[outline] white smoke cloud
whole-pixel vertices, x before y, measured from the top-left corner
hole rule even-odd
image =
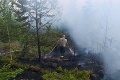
[[[63,9],[62,22],[66,22],[64,23],[68,25],[67,29],[68,28],[69,30],[71,35],[76,43],[81,47],[87,48],[88,50],[92,50],[93,52],[98,53],[98,52],[103,53],[105,61],[105,70],[110,73],[116,72],[116,71],[120,70],[120,31],[119,33],[120,27],[120,15],[119,17],[120,11],[120,1],[118,0],[64,0],[60,0],[60,4],[62,5]]]

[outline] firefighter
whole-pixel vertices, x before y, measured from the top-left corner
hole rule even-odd
[[[64,58],[65,48],[68,44],[67,40],[65,35],[62,35],[62,36],[58,41],[60,52],[61,55],[60,58]]]

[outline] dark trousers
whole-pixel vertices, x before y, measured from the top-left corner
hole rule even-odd
[[[61,56],[64,56],[65,51],[65,47],[64,46],[60,46],[60,52]]]

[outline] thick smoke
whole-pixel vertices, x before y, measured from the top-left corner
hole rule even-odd
[[[60,4],[62,5],[63,10],[62,19],[62,23],[66,24],[68,26],[67,28],[69,31],[74,40],[79,46],[80,47],[86,48],[90,51],[94,52],[95,53],[102,53],[104,57],[105,69],[106,73],[112,74],[118,72],[120,69],[120,32],[119,34],[120,26],[120,9],[120,1],[118,0],[65,0],[65,2],[60,0]],[[116,76],[112,76],[113,78]]]

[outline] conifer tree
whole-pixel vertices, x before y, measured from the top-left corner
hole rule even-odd
[[[17,7],[16,9],[18,13],[16,14],[19,14],[18,17],[19,20],[21,20],[25,19],[30,22],[30,26],[29,26],[34,32],[35,30],[36,35],[38,50],[39,58],[39,62],[41,58],[41,49],[40,38],[40,34],[42,30],[43,29],[47,26],[51,24],[53,20],[57,17],[55,17],[57,13],[56,7],[57,5],[57,1],[55,0],[19,0],[16,2],[14,3],[18,6]]]

